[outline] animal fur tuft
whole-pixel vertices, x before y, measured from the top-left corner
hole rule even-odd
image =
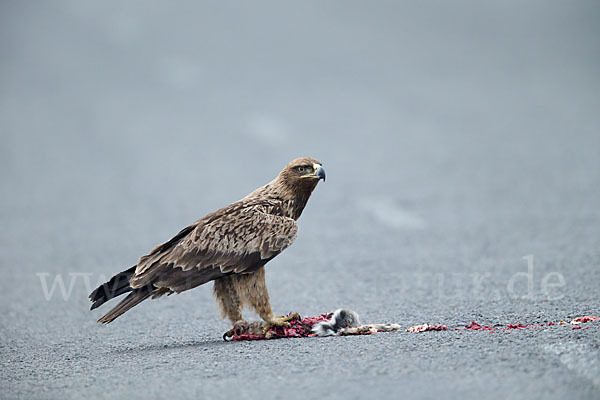
[[[356,327],[360,325],[359,315],[355,311],[347,309],[338,309],[333,314],[332,318],[328,321],[318,323],[312,328],[312,332],[319,336],[331,336],[338,335],[342,329],[347,328]]]

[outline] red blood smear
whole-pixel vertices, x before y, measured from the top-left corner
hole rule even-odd
[[[245,333],[242,334],[233,336],[231,340],[263,340],[265,339],[265,335],[256,335]]]
[[[572,330],[574,330],[582,329],[582,327],[578,325],[574,326],[573,325]]]
[[[428,328],[423,331],[445,331],[449,329],[444,325],[440,324],[437,325],[431,325],[427,327]]]
[[[472,322],[466,325],[465,325],[464,329],[471,330],[487,330],[491,331],[495,328],[484,325],[486,326],[482,326],[474,321],[470,321]]]
[[[516,324],[510,324],[506,325],[506,328],[509,329],[518,329],[529,328],[533,326],[531,325],[523,325],[520,323]]]
[[[576,323],[584,323],[588,322],[599,321],[600,319],[599,317],[595,316],[582,316],[584,317],[579,317],[575,318],[570,322],[571,324]]]
[[[470,321],[472,322],[464,326],[465,329],[474,330],[481,330],[482,328],[481,326],[474,321]]]

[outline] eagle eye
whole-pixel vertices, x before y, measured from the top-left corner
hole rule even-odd
[[[307,167],[303,166],[299,166],[295,167],[296,171],[300,173],[304,173],[307,169]]]

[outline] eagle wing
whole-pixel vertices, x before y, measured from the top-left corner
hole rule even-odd
[[[210,214],[186,228],[169,241],[158,246],[139,260],[134,274],[130,280],[130,285],[133,289],[149,285],[159,288],[166,288],[168,292],[180,292],[227,275],[253,272],[264,265],[295,241],[298,228],[295,220],[281,215],[281,205],[275,201],[241,201]]]

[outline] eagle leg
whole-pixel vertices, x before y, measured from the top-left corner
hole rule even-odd
[[[262,331],[264,335],[267,331],[276,326],[289,327],[289,323],[290,317],[284,317],[282,316],[276,317],[272,311],[268,291],[266,286],[264,266],[251,273],[245,274],[235,275],[231,277],[236,289],[238,295],[242,300],[244,304],[251,307],[261,318],[266,323]]]
[[[235,326],[236,322],[243,320],[242,310],[243,308],[243,303],[236,289],[236,285],[233,283],[234,277],[225,277],[215,281],[213,291],[214,289],[214,294],[220,309],[222,317],[230,319],[231,324]]]

